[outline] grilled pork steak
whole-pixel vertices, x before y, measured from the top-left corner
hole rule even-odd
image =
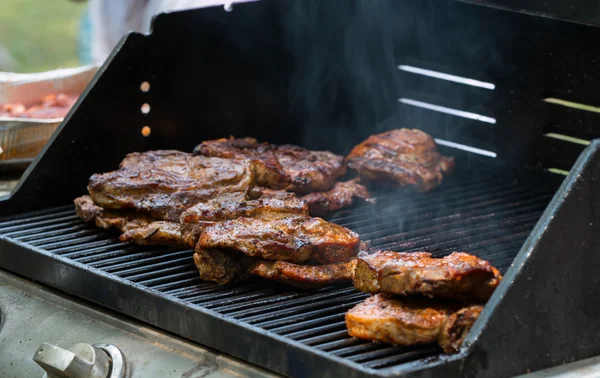
[[[419,130],[402,128],[371,136],[366,140],[355,147],[346,158],[349,167],[357,171],[360,177],[366,180],[392,182],[400,186],[412,185],[417,187],[422,191],[428,191],[441,184],[443,177],[451,173],[454,167],[454,159],[442,156],[438,151],[434,139],[429,135]]]
[[[240,218],[219,222],[203,229],[198,244],[201,248],[222,248],[235,250],[249,256],[254,256],[272,260],[282,260],[298,263],[312,260],[324,264],[346,261],[357,255],[360,242],[357,234],[341,226],[326,221],[320,218],[300,217],[289,217],[284,219],[272,220],[267,220],[251,218]]]
[[[357,234],[343,227],[326,221],[320,218],[313,218],[308,215],[308,206],[292,193],[262,189],[257,199],[251,199],[252,194],[227,194],[197,205],[184,212],[181,218],[183,236],[187,243],[203,249],[213,249],[217,248],[233,250],[251,257],[259,257],[269,260],[282,260],[298,263],[310,260],[325,264],[347,261],[358,253],[361,244]]]
[[[267,143],[258,143],[254,138],[230,139],[221,139],[203,142],[195,148],[194,154],[198,155],[234,159],[248,159],[254,162],[256,181],[258,185],[274,189],[283,189],[300,193],[327,190],[334,186],[336,179],[346,173],[346,166],[342,157],[327,151],[312,151],[298,146],[288,145],[279,146]]]
[[[351,282],[356,260],[352,260],[348,262],[324,265],[299,265],[284,261],[271,261],[258,258],[251,258],[234,251],[219,249],[207,249],[197,248],[194,257],[194,261],[199,271],[201,279],[222,284],[243,280],[251,276],[256,276],[271,280],[278,281],[288,285],[303,288],[313,288],[337,282]]]
[[[119,239],[124,242],[133,242],[144,245],[157,244],[162,245],[185,246],[180,231],[180,225],[174,222],[158,221],[144,214],[131,211],[107,210],[94,204],[90,196],[83,196],[74,200],[77,215],[87,222],[93,222],[99,227],[106,229],[114,228],[123,232]]]
[[[447,354],[458,351],[465,337],[483,309],[482,305],[463,305],[456,303],[435,302],[427,299],[410,298],[394,299],[386,297],[382,294],[377,294],[367,299],[347,312],[345,317],[348,334],[354,337],[398,345],[412,345],[432,343],[437,342]]]
[[[156,219],[177,222],[182,212],[192,206],[221,194],[231,192],[245,192],[254,185],[254,170],[250,162],[240,160],[198,156],[178,151],[163,150],[129,154],[123,161],[119,169],[115,171],[101,174],[96,174],[91,177],[88,189],[94,203],[106,209],[117,210],[125,209],[143,212]]]
[[[183,213],[180,220],[182,225],[182,234],[184,239],[191,247],[195,246],[203,229],[222,221],[237,219],[241,217],[250,218],[257,218],[267,221],[284,219],[290,217],[308,217],[308,207],[292,193],[261,188],[257,190],[253,190],[248,193],[237,192],[224,194],[194,206]]]
[[[310,214],[314,216],[322,216],[327,214],[350,206],[354,203],[354,199],[357,198],[371,203],[375,203],[368,190],[358,182],[361,180],[357,178],[346,182],[337,182],[331,190],[323,192],[314,192],[299,198],[308,204]]]
[[[432,258],[430,252],[404,253],[380,251],[370,254],[359,256],[355,272],[354,285],[359,290],[367,292],[379,292],[403,295],[421,294],[431,297],[437,297],[453,299],[469,299],[484,300],[488,299],[502,278],[498,270],[487,262],[466,253],[456,252],[442,258]]]

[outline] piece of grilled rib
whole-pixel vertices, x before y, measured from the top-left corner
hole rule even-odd
[[[299,263],[311,260],[324,264],[343,262],[355,257],[360,247],[360,241],[357,234],[343,227],[326,221],[320,218],[311,218],[308,213],[308,206],[292,193],[264,189],[254,194],[250,193],[227,194],[216,197],[204,203],[200,203],[184,212],[181,217],[182,235],[188,245],[206,249],[220,248],[238,251],[250,257],[259,257],[269,260],[281,260]]]
[[[207,227],[223,221],[235,219],[242,217],[251,218],[257,218],[267,221],[284,219],[290,217],[308,217],[308,206],[297,198],[294,193],[263,188],[254,188],[248,192],[226,193],[194,206],[184,212],[180,219],[182,227],[182,236],[189,246],[195,247],[202,230]]]
[[[199,156],[178,151],[163,150],[128,154],[117,171],[93,175],[90,179],[88,190],[95,204],[107,209],[116,210],[134,210],[142,212],[160,220],[179,222],[179,217],[183,211],[198,203],[227,192],[245,192],[254,185],[254,170],[250,161]]]
[[[251,276],[255,276],[280,282],[288,285],[306,289],[318,287],[339,282],[351,282],[355,265],[356,259],[341,263],[322,265],[299,265],[284,261],[273,261],[257,258],[248,257],[235,251],[220,249],[207,249],[197,248],[194,257],[194,261],[199,271],[201,279],[222,284],[244,280]]]
[[[280,260],[298,263],[313,261],[322,264],[327,264],[347,261],[357,255],[360,245],[359,235],[341,226],[326,221],[320,218],[300,217],[288,217],[283,219],[269,220],[250,218],[239,218],[216,223],[203,229],[197,244],[202,248],[221,248],[234,250],[252,257],[259,257],[270,260]]]
[[[360,184],[360,178],[356,178],[352,180],[344,182],[337,182],[333,188],[328,191],[322,192],[314,192],[299,198],[308,204],[310,214],[314,216],[322,216],[335,211],[351,206],[356,198],[363,200],[370,203],[375,203],[375,199],[372,198],[367,188]]]
[[[500,282],[503,276],[488,262],[466,253],[456,252],[442,258],[432,258],[431,254],[426,252],[404,253],[384,251],[379,251],[359,256],[354,278],[354,284],[357,289],[366,292],[380,292],[392,294],[405,295],[419,294],[432,297],[467,300],[487,300]]]
[[[415,186],[422,191],[428,191],[441,184],[443,177],[451,173],[454,167],[454,158],[442,156],[438,151],[436,143],[431,136],[419,130],[402,128],[371,136],[355,147],[346,158],[349,167],[357,171],[360,177],[366,180],[392,182],[400,186]]]
[[[186,246],[181,237],[180,225],[174,222],[158,221],[147,215],[131,211],[123,210],[107,210],[94,204],[90,196],[82,196],[74,200],[76,212],[80,218],[87,222],[94,222],[97,226],[105,229],[109,229],[113,228],[121,231],[122,234],[119,239],[124,242],[133,242],[137,244],[148,245],[157,245]]]
[[[465,305],[454,302],[440,302],[422,298],[393,298],[387,297],[382,294],[376,294],[348,311],[345,316],[348,335],[358,338],[406,346],[432,343],[437,342],[447,354],[458,351],[464,339],[484,308],[479,304]]]
[[[194,149],[194,154],[198,155],[236,159],[251,159],[254,163],[256,181],[258,185],[274,189],[282,189],[302,193],[327,190],[334,186],[336,179],[344,175],[347,169],[343,157],[339,156],[327,151],[314,151],[292,145],[275,145],[267,143],[258,143],[254,138],[235,138],[231,137],[203,142]]]

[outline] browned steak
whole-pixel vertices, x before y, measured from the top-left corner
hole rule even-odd
[[[178,151],[163,150],[129,154],[123,161],[119,169],[115,171],[101,174],[96,174],[91,177],[88,190],[95,204],[107,209],[116,210],[124,209],[141,211],[159,220],[178,222],[182,212],[192,206],[224,193],[235,192],[245,192],[254,185],[254,170],[250,162],[241,160],[212,157],[196,156]]]
[[[348,262],[324,265],[299,265],[284,261],[272,261],[249,257],[234,251],[219,249],[207,249],[197,248],[193,258],[199,271],[201,279],[222,284],[243,280],[251,276],[256,276],[301,288],[313,288],[337,282],[351,282],[356,259]]]
[[[324,264],[348,261],[358,253],[360,242],[357,234],[341,226],[325,221],[320,218],[298,217],[289,217],[284,219],[272,220],[267,220],[252,218],[238,218],[217,223],[204,229],[197,244],[202,248],[220,248],[236,250],[248,256],[259,257],[271,260],[281,260],[299,263],[309,261],[314,261]]]
[[[185,245],[181,237],[180,229],[180,225],[174,222],[158,221],[147,215],[135,212],[123,210],[106,210],[94,204],[90,196],[83,196],[74,200],[77,214],[86,222],[93,222],[99,227],[106,229],[114,228],[124,233],[120,236],[120,240],[126,242],[134,242],[137,244],[153,244],[183,246]]]
[[[281,260],[299,263],[312,260],[323,264],[343,262],[357,255],[361,243],[357,234],[343,227],[326,221],[320,218],[311,218],[308,214],[308,206],[292,193],[262,189],[254,198],[252,194],[227,194],[197,205],[183,213],[181,219],[184,239],[191,245],[204,249],[213,249],[217,248],[234,250],[251,257],[259,257],[270,260]]]
[[[198,155],[236,159],[248,159],[254,162],[256,181],[258,185],[274,189],[283,189],[300,193],[327,190],[334,186],[335,180],[346,173],[346,166],[342,157],[327,151],[312,151],[295,145],[275,145],[267,143],[258,143],[254,138],[247,138],[237,139],[232,137],[228,139],[220,139],[203,142],[195,148],[194,154]]]
[[[357,178],[346,182],[337,182],[333,188],[328,191],[322,192],[314,192],[299,198],[308,204],[310,214],[314,216],[322,216],[335,211],[351,206],[356,198],[372,203],[375,203],[368,190],[358,182],[361,180]]]
[[[488,299],[502,278],[498,270],[487,262],[467,253],[455,252],[448,256],[441,258],[432,258],[428,252],[405,253],[380,251],[370,254],[362,255],[358,259],[354,280],[355,287],[359,290],[367,292],[380,292],[403,295],[420,294],[432,297],[437,297],[453,299],[467,299],[484,300]]]
[[[227,193],[216,197],[203,203],[198,204],[187,210],[181,215],[182,232],[184,240],[191,246],[195,246],[203,229],[218,222],[236,219],[241,217],[261,219],[265,221],[276,220],[299,216],[308,218],[308,208],[306,204],[299,200],[294,193],[261,188],[257,191],[253,190],[247,194],[239,192],[235,193]]]
[[[437,342],[447,354],[458,351],[465,337],[483,309],[482,305],[462,305],[458,303],[440,302],[422,298],[397,298],[393,299],[380,294],[376,294],[353,308],[346,313],[346,324],[349,335],[358,338],[406,346],[432,343]]]
[[[442,156],[438,151],[434,139],[429,135],[419,130],[402,128],[371,136],[366,140],[355,147],[346,158],[349,167],[357,171],[360,177],[366,180],[376,181],[393,182],[400,186],[412,185],[423,191],[428,191],[441,184],[443,177],[451,173],[454,167],[454,159]]]

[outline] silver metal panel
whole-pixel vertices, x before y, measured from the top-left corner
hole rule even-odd
[[[54,291],[0,270],[0,310],[2,314],[0,333],[0,378],[43,377],[43,370],[31,359],[35,352],[44,341],[66,348],[78,343],[110,343],[116,345],[123,351],[129,365],[129,378],[144,377],[218,378],[241,377],[272,377],[276,376],[263,370],[157,331],[143,324],[115,315],[88,303],[80,302]]]

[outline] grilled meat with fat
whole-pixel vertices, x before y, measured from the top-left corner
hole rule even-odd
[[[314,192],[299,198],[308,204],[310,214],[314,216],[322,216],[327,214],[350,206],[354,203],[354,199],[357,198],[374,204],[376,200],[372,198],[367,188],[360,184],[360,179],[357,178],[346,182],[337,182],[333,188],[328,191],[322,192]]]
[[[308,217],[308,208],[306,204],[298,199],[294,193],[260,188],[255,188],[247,193],[240,192],[223,194],[207,201],[196,205],[185,211],[180,218],[182,226],[182,235],[184,239],[191,247],[195,246],[203,229],[218,222],[236,219],[241,217],[261,219],[265,221],[284,219],[288,217]]]
[[[393,344],[406,346],[432,343],[437,342],[447,354],[458,351],[464,339],[484,308],[480,305],[462,305],[458,303],[440,302],[422,298],[399,298],[393,299],[380,294],[376,294],[348,311],[345,317],[348,334],[354,337]]]
[[[213,249],[217,248],[233,250],[251,257],[259,257],[269,260],[282,260],[298,263],[312,260],[323,264],[343,262],[357,255],[361,243],[357,234],[343,227],[326,221],[320,218],[313,218],[308,215],[308,206],[292,193],[262,189],[254,200],[251,194],[226,194],[196,205],[183,213],[181,219],[183,236],[187,243],[203,249]]]
[[[263,259],[258,262],[254,263],[250,271],[250,275],[280,282],[288,285],[307,289],[324,286],[324,285],[342,282],[351,282],[353,277],[356,260],[353,259],[347,262],[336,263],[321,265],[301,265],[295,264],[285,261],[272,261]]]
[[[241,254],[235,252],[227,251],[220,249],[210,249],[196,248],[193,258],[201,279],[205,281],[215,282],[222,285],[247,279],[253,263],[253,259]]]
[[[469,299],[484,300],[488,299],[502,278],[497,269],[487,262],[467,253],[455,252],[443,258],[432,258],[430,253],[425,252],[407,253],[381,251],[370,254],[359,256],[354,278],[354,285],[359,290],[367,292],[379,292],[403,295],[421,294],[427,296],[454,299]]]
[[[94,204],[90,196],[83,196],[74,200],[75,205],[78,216],[87,222],[93,222],[99,227],[106,229],[114,228],[119,230],[123,233],[119,239],[124,242],[133,242],[137,244],[148,245],[153,244],[179,246],[186,246],[181,238],[180,225],[174,222],[158,221],[147,215],[136,212],[124,210],[107,210]]]
[[[336,179],[344,175],[347,169],[343,157],[339,156],[327,151],[312,151],[295,145],[275,145],[267,143],[258,143],[254,138],[245,138],[237,139],[232,137],[228,139],[225,138],[203,142],[195,148],[194,154],[198,155],[234,159],[251,159],[254,163],[256,181],[258,185],[274,189],[282,189],[302,193],[327,190],[334,186]]]
[[[300,217],[288,217],[283,219],[267,220],[252,218],[240,218],[220,222],[204,228],[198,241],[198,245],[202,248],[221,248],[234,250],[249,256],[261,257],[270,260],[282,260],[298,263],[310,261],[326,264],[346,261],[355,256],[358,252],[360,241],[357,234],[341,226],[326,221],[320,218]]]
[[[428,191],[441,184],[443,177],[451,173],[454,167],[454,159],[442,156],[438,151],[434,139],[429,135],[419,130],[402,128],[371,136],[366,140],[355,147],[346,158],[349,167],[357,171],[360,177],[366,180],[376,181],[393,182],[400,186],[412,185],[417,187],[422,191]]]
[[[306,289],[339,282],[351,282],[356,259],[348,262],[323,265],[299,265],[284,261],[273,261],[257,258],[248,257],[235,251],[220,249],[207,249],[197,248],[194,257],[194,261],[199,271],[201,279],[222,284],[243,280],[251,276],[255,276],[284,283],[288,285]]]
[[[163,150],[128,154],[117,171],[93,175],[90,179],[88,190],[95,204],[107,209],[116,210],[136,210],[147,214],[156,219],[177,222],[182,212],[198,203],[228,192],[245,192],[254,185],[254,170],[250,162],[241,160],[212,157],[196,156],[178,151]]]

